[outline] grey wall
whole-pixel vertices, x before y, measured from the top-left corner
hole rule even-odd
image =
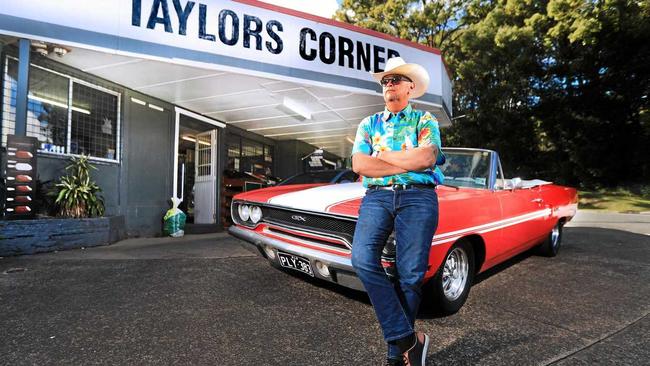
[[[118,164],[91,161],[92,165],[98,170],[92,170],[91,176],[102,190],[101,194],[104,198],[106,211],[105,212],[106,216],[120,215],[120,208],[119,179],[120,169]],[[70,157],[64,157],[39,155],[37,164],[38,174],[38,179],[43,183],[49,182],[49,185],[54,184],[61,176],[66,174],[64,167],[70,163]]]
[[[298,140],[291,140],[289,141],[279,141],[276,147],[276,160],[283,163],[276,165],[276,175],[281,178],[284,179],[296,174],[302,169],[299,163],[300,156],[298,156]],[[314,148],[310,149],[313,153]]]
[[[124,96],[124,105],[122,157],[122,173],[120,185],[124,201],[121,207],[123,213],[126,217],[126,228],[128,236],[154,236],[161,235],[162,229],[162,219],[165,213],[171,206],[171,200],[173,185],[173,139],[174,119],[173,106],[163,102],[132,91],[127,91]],[[131,101],[131,97],[163,107],[163,112],[158,111]]]

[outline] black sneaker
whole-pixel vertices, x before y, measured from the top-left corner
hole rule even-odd
[[[429,344],[429,337],[425,334],[421,332],[416,332],[416,341],[414,345],[408,350],[404,354],[404,360],[406,366],[421,366],[425,365],[426,356]]]
[[[403,358],[394,358],[388,357],[386,361],[386,366],[406,366],[406,365]]]

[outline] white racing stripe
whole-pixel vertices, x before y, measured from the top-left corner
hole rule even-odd
[[[361,183],[342,183],[317,187],[284,194],[274,197],[268,200],[270,204],[308,211],[322,212],[326,212],[330,206],[346,201],[363,197],[366,190]]]
[[[459,230],[443,233],[435,236],[438,240],[450,236],[456,236],[460,234],[464,234],[470,232],[479,232],[481,233],[491,231],[493,226],[499,226],[499,228],[511,225],[516,223],[534,219],[537,218],[550,215],[552,209],[543,209],[545,210],[536,211],[522,215],[508,218],[497,221],[495,221],[480,225]]]
[[[319,212],[325,212],[334,205],[360,198],[364,196],[366,188],[363,187],[361,183],[346,183],[344,184],[327,185],[285,194],[274,197],[267,201],[271,204],[301,210]],[[435,235],[431,245],[437,245],[455,241],[468,234],[475,233],[481,234],[500,229],[543,217],[551,216],[552,211],[549,207],[546,209],[532,212],[525,214],[483,224],[471,227]]]
[[[552,211],[550,208],[542,210],[489,223],[464,229],[435,235],[431,245],[437,245],[455,241],[468,234],[475,233],[481,234],[515,225],[528,221],[543,217],[550,216]]]

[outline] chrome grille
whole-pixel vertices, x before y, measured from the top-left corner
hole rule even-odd
[[[289,210],[270,207],[262,207],[263,215],[263,221],[270,223],[274,223],[285,226],[298,228],[342,238],[351,245],[356,223],[355,221],[326,216],[311,214]]]
[[[285,231],[278,227],[276,228],[271,227],[266,230],[271,233],[278,234],[287,237],[292,237],[301,240],[305,240],[311,243],[325,247],[329,247],[341,250],[348,252],[350,251],[350,247],[345,244],[341,243],[332,242],[311,237],[306,237],[301,235],[294,232]]]

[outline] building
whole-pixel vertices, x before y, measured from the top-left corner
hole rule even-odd
[[[415,102],[415,107],[431,111],[443,126],[450,123],[451,85],[440,51],[351,25],[255,1],[118,0],[101,2],[74,0],[63,2],[35,0],[5,3],[0,9],[2,154],[9,134],[32,136],[38,138],[38,175],[43,183],[59,177],[70,156],[88,154],[98,169],[94,177],[103,190],[107,215],[124,215],[128,236],[160,235],[163,215],[172,196],[182,197],[185,209],[192,204],[195,222],[220,228],[220,218],[227,210],[224,177],[233,172],[287,177],[308,168],[306,156],[318,148],[324,149],[326,161],[346,166],[357,126],[362,118],[383,108],[381,89],[369,76],[368,71],[382,71],[386,60],[397,55],[426,67],[432,79],[427,93]]]

